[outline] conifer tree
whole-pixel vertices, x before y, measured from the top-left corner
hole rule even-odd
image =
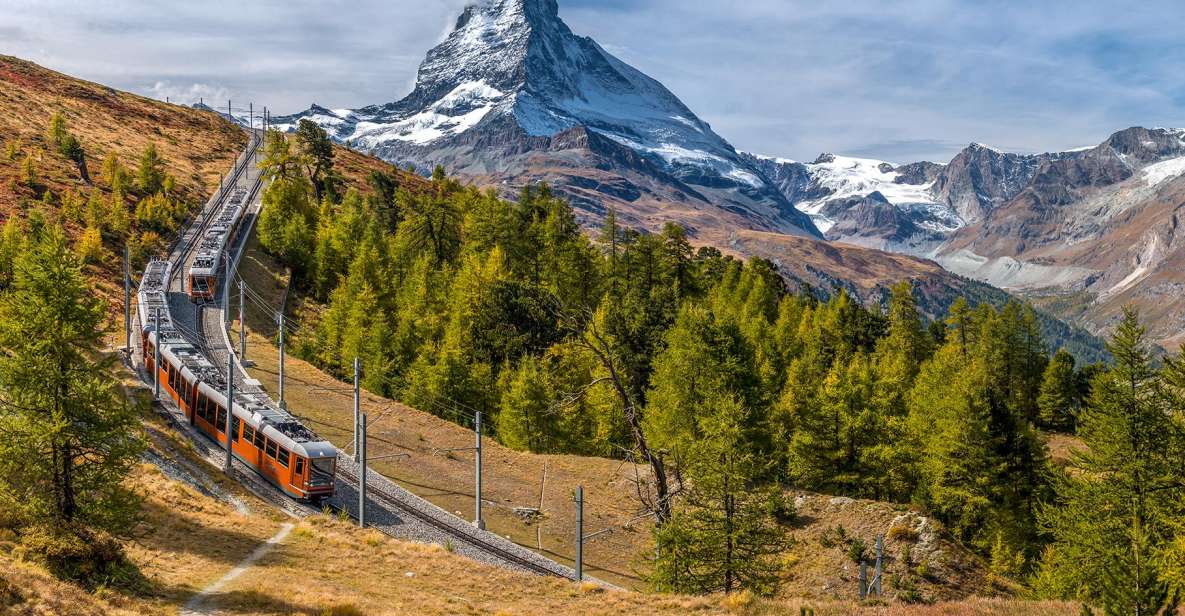
[[[1038,400],[1041,425],[1052,430],[1073,431],[1079,408],[1079,389],[1078,376],[1075,371],[1075,360],[1066,350],[1061,349],[1054,356],[1045,370]]]
[[[1048,588],[1060,588],[1062,593],[1077,592],[1077,598],[1103,605],[1107,614],[1149,615],[1174,612],[1182,589],[1172,587],[1166,579],[1166,557],[1181,531],[1180,522],[1185,516],[1185,484],[1179,477],[1185,461],[1180,407],[1171,404],[1151,364],[1144,327],[1139,326],[1137,313],[1129,307],[1108,346],[1115,363],[1109,372],[1096,377],[1092,395],[1080,418],[1079,433],[1086,447],[1074,454],[1067,469],[1055,478],[1056,501],[1041,511],[1041,523],[1054,539],[1042,572]]]
[[[263,203],[258,222],[258,233],[261,245],[270,253],[281,258],[303,276],[308,272],[311,266],[315,249],[316,210],[310,201],[309,186],[305,178],[287,179],[278,177],[265,191],[262,198]]]
[[[544,453],[554,452],[553,443],[559,431],[555,424],[558,417],[557,409],[553,406],[554,396],[548,375],[536,358],[528,356],[524,358],[514,370],[504,371],[502,377],[500,406],[495,425],[500,442],[513,449]]]
[[[20,220],[16,217],[10,217],[0,230],[0,292],[9,289],[14,279],[17,256],[25,251],[26,244],[25,233]]]
[[[148,196],[153,195],[162,191],[165,179],[164,161],[160,156],[154,143],[150,143],[140,157],[136,175],[137,187],[142,195]]]
[[[101,170],[103,179],[110,188],[114,189],[117,183],[122,184],[126,184],[126,173],[116,153],[112,151],[107,154],[103,161]]]
[[[32,154],[25,156],[21,166],[20,177],[22,183],[27,187],[35,191],[39,189],[40,185],[40,177],[37,164]]]
[[[768,474],[768,463],[753,445],[752,410],[745,409],[740,401],[724,392],[715,391],[696,408],[703,437],[689,446],[683,471],[686,481],[680,507],[669,521],[655,530],[658,554],[652,574],[653,585],[660,591],[700,593],[749,591],[767,595],[775,590],[780,570],[780,556],[787,547],[786,532],[775,515],[780,512],[786,517],[787,507],[778,489],[757,483],[757,479]]]
[[[338,191],[341,180],[334,168],[334,153],[332,143],[327,132],[317,124],[307,119],[302,119],[298,125],[296,136],[301,152],[306,173],[314,191],[314,199],[318,202],[325,198],[335,202],[338,198]]]
[[[122,484],[128,472],[137,464],[142,446],[138,416],[119,391],[117,380],[110,373],[110,361],[95,358],[102,344],[104,308],[92,292],[60,229],[48,228],[16,257],[13,286],[0,300],[0,343],[7,351],[0,360],[0,394],[3,398],[0,423],[8,450],[0,458],[0,494],[6,510],[37,519],[49,518],[68,526],[75,523],[119,524],[128,521],[130,495]]]

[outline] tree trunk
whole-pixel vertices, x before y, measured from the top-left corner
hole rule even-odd
[[[651,508],[655,517],[656,525],[660,527],[671,519],[672,513],[671,496],[668,477],[662,457],[651,450],[642,428],[640,414],[624,383],[612,357],[612,351],[607,341],[596,331],[596,327],[590,320],[584,341],[586,347],[593,351],[608,372],[615,391],[623,407],[624,418],[629,426],[638,455],[650,465],[654,476],[656,501]]]

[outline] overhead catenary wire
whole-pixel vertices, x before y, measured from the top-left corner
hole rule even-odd
[[[624,513],[632,516],[623,521],[607,526],[586,536],[590,540],[594,539],[609,542],[606,536],[618,530],[628,529],[639,522],[653,517],[653,513],[644,507],[629,507],[616,503],[612,505],[585,498],[585,505],[591,510],[608,511],[618,515]],[[426,395],[421,391],[420,397],[435,415],[451,418],[463,424],[471,424],[475,421],[478,409],[445,395]],[[236,272],[236,279],[244,281],[248,306],[265,317],[264,321],[270,324],[274,322],[272,316],[278,314],[278,310],[268,304],[267,300],[247,282],[240,272]],[[295,377],[289,377],[289,381],[303,385],[308,391],[333,393],[346,397],[353,396],[353,389],[343,384],[339,387],[322,385]],[[371,437],[378,442],[383,442],[404,450],[429,455],[439,455],[440,449],[403,445],[379,438],[377,434]],[[372,425],[398,411],[402,403],[390,402],[377,408],[379,414],[371,424]],[[340,430],[346,428],[294,413],[300,420]],[[292,320],[285,320],[284,329],[286,334],[296,335],[302,328],[292,325]],[[378,376],[377,381],[386,386],[398,385],[393,376]],[[384,454],[372,459],[383,459],[403,457],[408,454]],[[269,337],[279,334],[279,323],[270,328]],[[372,414],[376,410],[372,401],[370,406]],[[473,450],[472,446],[455,449]]]

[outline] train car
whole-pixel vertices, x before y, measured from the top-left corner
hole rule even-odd
[[[231,423],[229,436],[234,456],[291,497],[315,503],[334,494],[337,451],[333,445],[321,440],[291,415],[275,406],[265,393],[235,393],[232,400],[227,399],[226,375],[176,329],[171,319],[165,290],[170,273],[170,263],[154,260],[147,268],[139,293],[143,361],[150,374],[158,374],[161,388],[181,409],[191,424],[222,447],[227,443],[227,414],[229,409]],[[158,344],[160,361],[158,366],[156,360]]]
[[[195,255],[187,273],[189,296],[193,302],[212,301],[215,296],[223,257],[228,246],[232,245],[238,231],[246,207],[247,189],[235,188],[220,207],[198,241]]]

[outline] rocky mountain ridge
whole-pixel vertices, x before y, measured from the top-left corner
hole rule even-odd
[[[1145,308],[1155,336],[1171,347],[1185,340],[1185,303],[1177,299],[1176,290],[1185,287],[1185,277],[1173,264],[1184,258],[1177,232],[1178,210],[1185,202],[1185,130],[1135,127],[1117,132],[1096,147],[1040,154],[1007,153],[975,142],[960,152],[947,164],[920,163],[898,166],[880,161],[825,155],[809,164],[749,155],[762,172],[775,180],[790,202],[813,216],[827,239],[936,259],[948,270],[1060,307],[1060,314],[1104,334],[1119,316],[1124,302]]]
[[[293,129],[301,119],[313,120],[337,138],[392,162],[428,169],[440,164],[452,173],[492,183],[511,196],[524,186],[545,180],[577,206],[587,219],[596,219],[612,206],[628,222],[648,228],[661,227],[662,211],[675,208],[700,221],[690,230],[714,225],[763,229],[810,237],[820,237],[810,219],[791,206],[782,193],[663,85],[606,52],[592,39],[575,35],[560,18],[556,0],[488,0],[467,6],[447,39],[429,51],[419,70],[415,89],[400,101],[353,110],[330,110],[316,105],[297,115],[274,118],[279,129]]]

